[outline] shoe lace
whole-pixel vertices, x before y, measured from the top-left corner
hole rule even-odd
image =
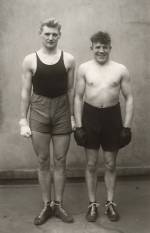
[[[55,204],[54,201],[51,201],[50,203],[50,207],[54,207]]]
[[[54,205],[58,206],[60,211],[66,216],[68,216],[68,215],[67,211],[63,208],[62,203],[54,203]]]
[[[89,208],[91,208],[91,215],[95,215],[96,211],[96,209],[99,205],[99,203],[95,202],[91,203],[88,207]]]
[[[116,207],[117,206],[116,203],[113,202],[113,201],[109,201],[104,205],[107,207],[113,206]]]
[[[115,214],[115,209],[113,208],[117,206],[116,203],[112,202],[114,201],[110,201],[105,204],[105,205],[108,211],[108,209],[111,209],[112,213]]]

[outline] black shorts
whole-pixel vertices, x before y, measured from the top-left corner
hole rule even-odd
[[[106,151],[113,151],[118,149],[119,147],[119,138],[120,132],[122,128],[122,119],[121,115],[120,104],[118,103],[117,105],[109,107],[103,108],[98,108],[91,105],[85,102],[83,108],[82,123],[87,135],[87,143],[85,147],[85,148],[90,149],[99,149],[102,145],[102,149]]]

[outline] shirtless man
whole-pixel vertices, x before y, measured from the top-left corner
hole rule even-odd
[[[41,189],[44,207],[40,213],[34,220],[34,225],[40,225],[53,215],[60,218],[65,222],[73,222],[73,218],[64,208],[62,203],[64,190],[65,180],[66,155],[69,147],[70,139],[70,135],[72,131],[73,123],[73,88],[74,76],[75,62],[72,55],[63,51],[58,48],[58,42],[61,36],[61,26],[57,20],[50,18],[41,23],[40,30],[40,35],[42,42],[42,47],[38,51],[26,56],[23,62],[22,91],[21,94],[21,110],[20,131],[22,136],[27,137],[31,137],[32,142],[38,161],[38,176]],[[50,155],[49,148],[51,140],[53,145],[54,172],[53,176],[54,184],[54,198],[53,207],[52,209],[51,191],[52,177],[50,173]],[[30,107],[29,124],[27,118],[29,109]]]
[[[129,73],[126,67],[123,65],[110,60],[111,44],[111,39],[108,33],[99,31],[91,37],[91,48],[93,55],[93,59],[80,65],[77,76],[75,96],[75,118],[76,124],[75,139],[78,145],[83,146],[85,149],[87,165],[86,168],[86,179],[89,201],[89,205],[86,217],[88,221],[96,221],[98,215],[96,198],[97,176],[97,171],[96,166],[98,163],[98,155],[100,146],[102,147],[105,165],[105,182],[107,194],[107,200],[105,204],[106,209],[105,213],[111,221],[116,221],[120,218],[114,202],[114,195],[116,179],[116,161],[118,150],[128,144],[131,139],[131,123],[133,115],[133,99],[131,91],[131,87]],[[124,122],[122,122],[119,101],[120,90],[122,92],[125,102],[125,115]]]

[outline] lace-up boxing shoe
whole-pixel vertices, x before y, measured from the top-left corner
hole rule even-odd
[[[41,225],[47,221],[51,216],[52,218],[52,207],[50,205],[52,204],[49,202],[45,204],[42,210],[39,215],[35,217],[34,222],[35,225]]]
[[[107,201],[105,204],[105,213],[111,222],[112,221],[118,221],[120,217],[118,212],[116,208],[117,205],[113,202],[111,201]]]
[[[53,208],[53,214],[54,216],[59,218],[64,222],[68,223],[72,223],[74,221],[72,215],[65,210],[61,202],[58,202],[54,201]]]
[[[97,220],[98,214],[98,208],[99,204],[95,202],[91,202],[88,207],[88,212],[87,210],[86,218],[88,222],[95,222]]]

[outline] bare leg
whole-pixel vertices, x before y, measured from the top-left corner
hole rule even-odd
[[[54,189],[55,201],[57,201],[61,202],[63,198],[63,197],[65,182],[66,161],[66,157],[68,150],[70,142],[70,135],[58,135],[52,137],[53,142],[54,160]]]
[[[89,201],[91,202],[95,202],[96,201],[96,197],[97,181],[97,168],[96,164],[97,166],[98,156],[98,150],[89,149],[85,149],[87,164],[85,174],[86,181],[88,192]]]
[[[112,152],[104,151],[105,168],[106,168],[104,180],[105,180],[105,184],[107,193],[107,200],[109,201],[113,201],[115,189],[116,181],[116,163],[117,151]]]
[[[42,193],[42,198],[44,203],[46,204],[46,203],[51,201],[51,183],[50,164],[50,155],[49,148],[51,137],[49,134],[37,132],[32,132],[32,141],[34,149],[38,159],[38,166],[39,164],[38,171],[38,176],[41,189]]]
[[[55,197],[54,208],[54,215],[59,218],[63,221],[67,223],[69,223],[73,222],[73,218],[71,214],[65,210],[62,203],[63,201],[63,196],[65,184],[66,168],[66,157],[70,142],[70,135],[60,135],[56,136],[53,136],[53,142],[54,160],[54,193]]]
[[[116,183],[116,163],[117,151],[111,152],[105,151],[104,153],[105,165],[106,169],[105,174],[105,182],[107,194],[107,201],[105,205],[106,211],[105,209],[105,214],[106,214],[110,221],[118,221],[120,217],[118,212],[116,208],[116,204],[113,202],[115,189]]]

